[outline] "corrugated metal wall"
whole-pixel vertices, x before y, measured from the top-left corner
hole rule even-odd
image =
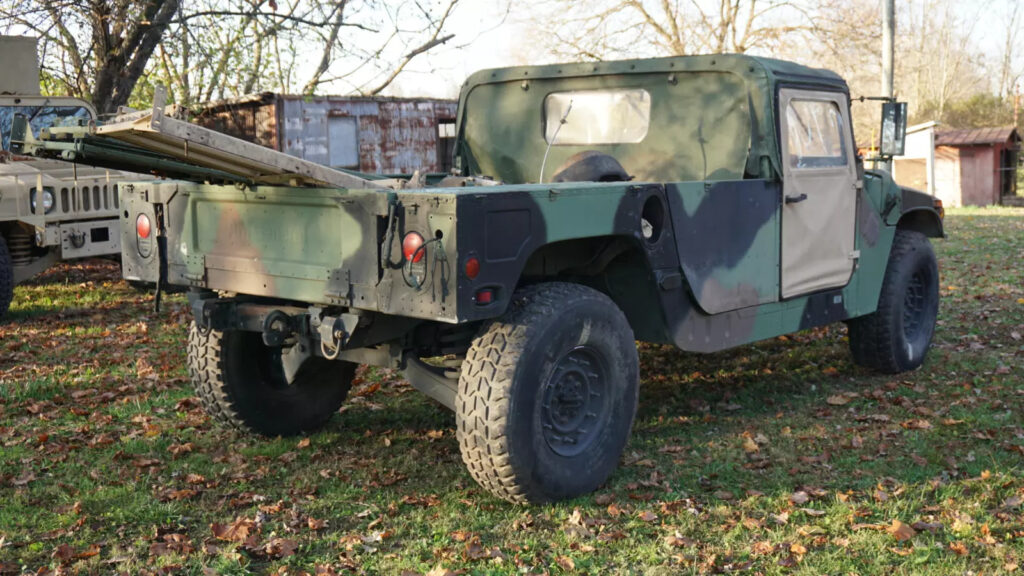
[[[263,94],[258,96],[232,102],[216,104],[202,112],[194,121],[205,127],[278,150],[276,111],[276,94]]]
[[[311,161],[376,173],[409,172],[416,170],[435,172],[442,170],[439,164],[439,124],[444,121],[454,121],[457,102],[444,100],[335,98],[330,97],[307,99],[284,97],[281,101],[281,116],[283,123],[281,134],[281,150]],[[348,163],[356,157],[354,150],[358,150],[358,166]]]
[[[426,99],[320,97],[310,98],[266,94],[233,102],[213,104],[195,119],[200,124],[244,139],[274,148],[301,158],[326,165],[356,169],[371,173],[407,173],[417,170],[428,172],[443,172],[443,150],[451,150],[439,138],[440,125],[454,122],[457,106],[457,101]],[[449,127],[445,133],[454,133]]]

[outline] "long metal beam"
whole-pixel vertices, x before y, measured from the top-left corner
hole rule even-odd
[[[235,175],[252,182],[262,184],[307,185],[360,189],[387,188],[390,181],[370,180],[308,161],[168,116],[165,112],[166,92],[162,86],[155,91],[153,109],[147,113],[134,113],[121,120],[115,118],[112,122],[96,127],[95,135],[117,140],[188,163]]]

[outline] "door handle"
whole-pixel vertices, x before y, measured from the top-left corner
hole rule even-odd
[[[801,202],[807,199],[808,197],[806,193],[802,193],[798,195],[785,195],[785,204],[790,205],[788,204],[793,204]]]

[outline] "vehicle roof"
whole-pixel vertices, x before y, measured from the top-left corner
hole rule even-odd
[[[805,66],[797,63],[773,58],[740,54],[716,54],[712,55],[678,56],[641,59],[520,66],[482,70],[470,75],[465,84],[465,88],[484,83],[544,78],[596,75],[662,72],[685,72],[724,71],[745,74],[754,73],[767,79],[772,83],[812,83],[841,89],[848,92],[847,83],[837,74],[829,70]]]
[[[713,55],[683,56],[598,62],[565,63],[482,70],[470,76],[461,90],[456,132],[459,137],[455,161],[460,170],[501,175],[509,163],[515,164],[515,177],[522,177],[520,164],[540,164],[520,155],[511,160],[503,151],[510,146],[522,146],[524,140],[520,128],[498,125],[489,120],[481,130],[494,130],[497,137],[492,139],[466,131],[471,121],[467,104],[475,92],[490,94],[481,102],[485,106],[499,106],[491,93],[494,88],[514,87],[507,94],[515,93],[518,104],[504,107],[522,114],[526,94],[533,94],[534,81],[542,81],[536,90],[549,90],[564,77],[567,85],[579,85],[581,80],[589,78],[614,77],[625,79],[631,75],[651,77],[664,74],[671,85],[684,85],[686,76],[719,73],[721,77],[732,76],[731,81],[709,79],[700,85],[703,91],[724,90],[714,104],[717,108],[742,109],[741,101],[749,102],[749,146],[742,151],[748,163],[742,169],[733,159],[739,152],[726,137],[715,150],[715,157],[729,160],[725,171],[710,170],[719,177],[741,178],[744,173],[765,173],[762,162],[766,159],[777,175],[782,173],[778,145],[776,111],[776,94],[781,85],[816,90],[838,91],[849,95],[849,89],[845,81],[834,72],[777,59],[743,54],[717,54]],[[672,146],[705,155],[702,138],[678,142],[679,131],[666,136],[674,139]],[[705,160],[702,177],[707,180],[709,167]],[[677,153],[674,160],[681,162],[683,157]],[[724,155],[731,150],[736,154]]]

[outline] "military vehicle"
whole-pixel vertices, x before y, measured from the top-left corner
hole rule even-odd
[[[190,376],[208,412],[238,429],[274,436],[316,429],[338,412],[359,363],[403,369],[412,384],[455,412],[461,455],[473,478],[495,495],[516,503],[570,498],[597,489],[615,469],[629,434],[639,398],[636,340],[674,344],[686,352],[714,352],[817,326],[846,321],[854,362],[889,374],[912,370],[922,364],[932,339],[938,304],[938,269],[928,238],[943,237],[942,206],[926,195],[897,186],[885,170],[866,170],[856,151],[847,83],[833,73],[768,58],[722,55],[506,68],[472,74],[461,91],[453,174],[390,178],[321,169],[266,155],[238,143],[166,116],[159,102],[149,114],[124,118],[68,143],[88,161],[116,163],[127,145],[166,154],[167,172],[188,179],[134,184],[123,188],[122,244],[126,278],[189,286],[194,319],[187,341]],[[891,156],[903,144],[905,104],[885,102],[882,153]]]
[[[85,126],[96,121],[96,110],[88,103],[79,99],[42,96],[39,92],[39,73],[36,61],[36,42],[34,38],[0,36],[0,53],[4,54],[6,67],[0,75],[0,317],[5,316],[12,299],[14,286],[41,272],[59,260],[96,256],[120,256],[120,237],[118,183],[124,179],[139,180],[145,176],[77,165],[59,160],[24,157],[10,153],[11,132],[15,117],[22,116],[34,135],[61,126]]]

